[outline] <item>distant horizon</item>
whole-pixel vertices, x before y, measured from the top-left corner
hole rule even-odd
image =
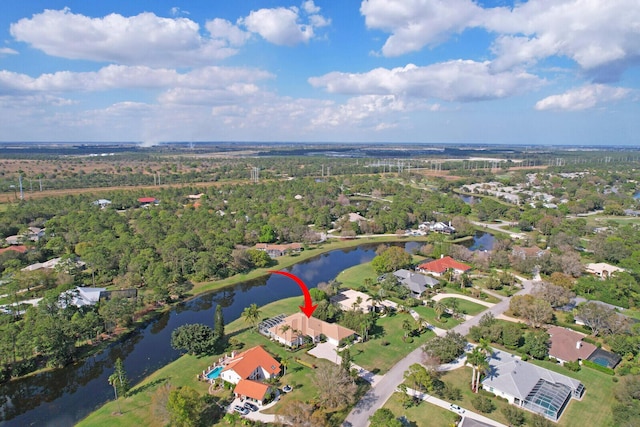
[[[575,149],[579,148],[602,149],[628,149],[640,151],[640,145],[567,143],[568,144],[528,144],[506,143],[479,143],[469,142],[465,143],[449,142],[369,142],[347,141],[340,142],[334,141],[317,142],[303,141],[213,141],[165,141],[147,145],[140,141],[0,141],[0,147],[5,146],[37,145],[64,146],[130,146],[140,148],[152,148],[175,145],[193,146],[194,149],[198,146],[220,145],[231,146],[235,145],[248,146],[271,145],[301,146],[300,148],[316,146],[327,147],[365,147],[369,146],[378,147],[400,148],[404,146],[420,146],[437,148],[441,147],[452,148],[463,148],[482,151],[482,147],[517,147],[517,151],[527,147]]]

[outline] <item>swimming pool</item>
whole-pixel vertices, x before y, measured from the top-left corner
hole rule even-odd
[[[206,374],[207,379],[213,380],[218,378],[220,373],[224,368],[223,366],[218,366]]]

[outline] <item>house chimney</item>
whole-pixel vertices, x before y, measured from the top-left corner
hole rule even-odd
[[[577,341],[576,344],[576,349],[580,349],[581,347],[582,342],[581,341]]]
[[[441,254],[441,258],[440,256],[441,259],[444,258],[444,254]]]

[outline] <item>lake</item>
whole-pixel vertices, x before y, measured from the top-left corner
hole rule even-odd
[[[127,339],[112,345],[106,350],[90,358],[64,368],[31,376],[0,385],[0,426],[27,426],[31,425],[61,427],[72,426],[91,412],[113,398],[113,391],[106,378],[112,373],[115,360],[121,358],[132,384],[137,383],[154,371],[178,358],[180,353],[170,347],[170,337],[173,330],[184,324],[201,323],[213,326],[215,308],[219,303],[223,308],[223,315],[227,323],[239,318],[245,307],[252,303],[261,306],[280,299],[302,294],[296,283],[280,274],[241,283],[232,287],[208,293],[176,306],[133,333]],[[367,244],[355,248],[331,251],[300,263],[286,270],[303,279],[309,288],[316,287],[318,283],[332,281],[343,269],[371,261],[375,255],[376,244]],[[424,244],[419,242],[400,243],[409,253]]]
[[[492,250],[495,243],[495,236],[490,233],[482,231],[476,231],[473,237],[473,240],[469,240],[463,243],[462,244],[472,251],[487,251]]]

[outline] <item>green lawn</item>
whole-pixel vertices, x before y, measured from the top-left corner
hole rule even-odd
[[[377,285],[377,279],[380,275],[376,273],[370,263],[365,263],[351,267],[339,273],[336,279],[343,284],[343,286],[353,289],[358,289],[363,286],[366,278],[372,279],[374,285]],[[425,259],[424,257],[417,255],[413,255],[413,264],[418,263]]]
[[[461,323],[461,321],[452,317],[451,314],[445,313],[441,316],[441,320],[438,320],[434,309],[426,306],[418,306],[412,308],[412,309],[431,324],[439,328],[444,329],[450,329],[456,326]]]
[[[413,342],[403,341],[404,332],[401,325],[406,318],[413,322],[413,318],[408,313],[398,313],[378,319],[373,335],[367,342],[354,344],[351,349],[351,354],[355,363],[370,371],[378,373],[385,373],[396,363],[408,354],[431,338],[436,335],[430,331],[425,331],[421,336],[413,337]],[[382,345],[383,342],[388,342],[388,345]]]
[[[428,403],[424,401],[415,406],[406,409],[402,407],[401,393],[394,393],[385,404],[384,407],[389,409],[398,417],[404,415],[411,424],[420,427],[449,427],[454,425],[459,416],[450,411]]]
[[[474,316],[487,309],[487,307],[473,302],[462,299],[456,298],[445,298],[440,301],[448,307],[452,300],[456,299],[458,303],[458,309],[457,307],[458,312]]]
[[[615,400],[613,393],[613,385],[612,376],[584,367],[578,372],[571,372],[561,366],[554,363],[542,361],[532,361],[537,365],[545,368],[577,379],[585,385],[586,391],[581,401],[571,400],[561,417],[557,425],[561,427],[576,427],[595,426],[604,427],[613,426],[611,408]],[[470,389],[471,367],[466,367],[447,372],[443,375],[442,380],[461,389],[463,394],[463,399],[460,406],[473,410],[471,399],[474,395]],[[492,400],[498,409],[489,414],[484,414],[489,417],[505,424],[509,424],[500,411],[502,407],[509,405],[504,400],[493,398]],[[527,412],[527,418],[531,414]]]
[[[377,278],[378,276],[372,267],[370,262],[354,266],[340,272],[336,278],[345,287],[353,289],[358,289],[362,286],[364,286],[364,282],[366,278],[372,279],[373,283],[377,283]]]
[[[107,403],[80,422],[78,426],[116,426],[149,425],[157,424],[151,415],[151,401],[154,393],[160,385],[169,383],[174,386],[178,387],[186,385],[193,387],[201,394],[206,394],[209,387],[208,383],[196,381],[196,376],[219,358],[219,355],[199,357],[184,355],[175,361],[163,367],[146,378],[132,389],[129,396],[119,401],[123,415],[115,415],[118,411],[118,405],[112,401]],[[285,357],[291,359],[297,358],[320,367],[329,361],[319,360],[306,354],[306,351],[289,352],[256,332],[241,318],[228,324],[225,329],[227,336],[233,337],[244,343],[244,350],[256,345],[261,345],[279,359]],[[293,384],[296,388],[290,395],[305,400],[313,398],[314,392],[310,384],[314,370],[297,363],[292,362],[289,370],[282,381]],[[300,297],[293,297],[260,307],[264,319],[282,313],[292,313],[296,311],[300,302]],[[105,388],[110,387],[105,383]]]

